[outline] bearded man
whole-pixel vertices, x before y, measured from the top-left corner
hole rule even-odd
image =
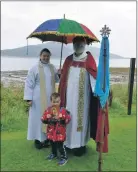
[[[61,106],[66,108],[70,111],[71,119],[72,119],[70,123],[67,127],[65,146],[73,151],[75,156],[81,156],[85,154],[86,150],[86,145],[91,138],[96,141],[97,145],[97,151],[99,151],[99,145],[101,134],[102,109],[100,107],[100,103],[97,97],[94,96],[94,92],[96,80],[97,70],[96,63],[91,53],[86,51],[85,52],[86,42],[85,38],[76,36],[73,40],[74,53],[66,58],[61,73],[61,77],[59,87],[59,91],[61,98]],[[105,125],[104,132],[104,139],[103,152],[107,152],[108,150],[107,140],[107,136],[109,132],[108,123],[108,110],[106,105]]]

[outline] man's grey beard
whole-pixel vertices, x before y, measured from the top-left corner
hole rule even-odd
[[[75,54],[79,56],[80,55],[85,51],[85,45],[81,46],[82,47],[78,47],[74,45],[73,46],[73,47]]]
[[[48,64],[49,63],[49,59],[48,61],[42,60],[40,58],[40,61],[44,64]]]
[[[79,55],[83,54],[84,50],[85,52],[85,46],[84,48],[78,49],[74,49],[75,54],[79,56]]]

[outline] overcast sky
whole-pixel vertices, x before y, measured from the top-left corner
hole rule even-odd
[[[126,57],[136,57],[136,2],[117,2],[119,1],[113,2],[107,2],[109,1],[103,2],[99,1],[99,2],[90,1],[80,2],[79,1],[73,2],[74,1],[62,2],[58,1],[52,2],[43,2],[45,1],[40,2],[36,1],[25,2],[19,2],[15,1],[11,2],[6,2],[2,1],[1,4],[1,25],[2,23],[1,30],[1,49],[10,49],[23,46],[26,46],[26,37],[32,32],[43,22],[50,19],[62,18],[64,13],[66,16],[66,18],[75,20],[85,25],[97,36],[99,40],[101,40],[101,36],[99,31],[105,24],[112,30],[110,36],[110,52]],[[39,40],[33,38],[29,40],[29,45],[34,44],[42,44]],[[96,43],[92,45],[100,48],[100,43]]]

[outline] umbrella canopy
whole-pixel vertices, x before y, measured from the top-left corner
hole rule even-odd
[[[54,19],[46,21],[36,28],[37,29],[26,38],[32,38],[34,37],[40,39],[42,42],[47,41],[53,41],[65,43],[65,44],[72,43],[73,38],[77,36],[81,36],[85,37],[88,44],[95,41],[95,42],[99,42],[99,41],[93,33],[84,25],[72,20],[64,19]]]

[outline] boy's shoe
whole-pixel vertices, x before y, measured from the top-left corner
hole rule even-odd
[[[47,158],[47,160],[51,161],[52,160],[56,158],[57,158],[57,156],[53,154],[50,154]]]
[[[61,166],[66,164],[68,160],[69,159],[65,159],[61,158],[58,163],[58,165],[60,165]]]

